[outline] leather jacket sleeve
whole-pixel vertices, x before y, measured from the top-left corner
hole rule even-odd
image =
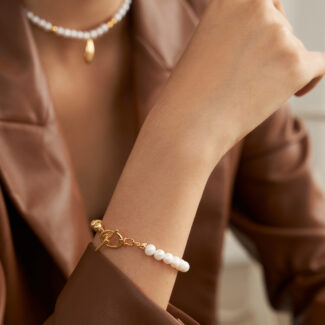
[[[316,180],[312,167],[312,150],[310,138],[303,121],[293,115],[287,103],[254,130],[245,138],[242,156],[239,166],[234,195],[234,208],[231,221],[234,232],[254,257],[259,260],[263,267],[268,295],[272,306],[277,309],[290,310],[294,316],[294,325],[313,325],[324,324],[325,318],[325,196]]]
[[[134,283],[111,262],[107,259],[99,252],[95,252],[93,244],[91,242],[87,248],[76,268],[68,280],[57,301],[54,312],[51,316],[45,323],[47,325],[61,325],[82,324],[89,325],[94,324],[98,325],[111,324],[121,325],[132,324],[178,325],[182,324],[195,325],[199,325],[192,318],[171,304],[168,305],[167,311],[158,306],[143,293],[139,287]]]

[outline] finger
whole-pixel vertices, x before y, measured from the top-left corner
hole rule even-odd
[[[279,13],[277,17],[282,24],[288,28],[288,31],[289,29],[292,34],[294,31],[292,26],[288,20],[283,15]]]
[[[308,93],[317,86],[317,84],[321,81],[322,77],[321,76],[316,78],[315,78],[311,81],[304,87],[297,92],[296,91],[295,96],[300,97],[301,97]]]
[[[293,33],[293,28],[289,21],[287,19],[278,8],[275,7],[274,3],[268,8],[272,10],[273,8],[273,13],[272,17],[278,22],[285,26]]]
[[[276,8],[286,17],[286,14],[281,0],[273,0],[273,3]]]
[[[311,79],[321,76],[323,76],[325,73],[325,53],[319,52],[315,52],[307,51],[307,63],[308,63],[310,67]]]
[[[325,74],[325,54],[320,52],[307,52],[306,57],[306,81],[304,86],[294,94],[297,96],[302,96],[309,92],[316,87],[317,83],[318,84]]]

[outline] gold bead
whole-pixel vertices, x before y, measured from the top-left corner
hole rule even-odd
[[[108,27],[110,27],[110,28],[114,26],[117,22],[118,21],[114,18],[113,18],[107,22]]]
[[[90,226],[91,224],[91,228],[96,232],[103,232],[104,230],[103,224],[101,220],[92,220]]]
[[[53,25],[51,29],[53,33],[54,32],[57,32],[58,27],[54,25]]]

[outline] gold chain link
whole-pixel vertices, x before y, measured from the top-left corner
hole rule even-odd
[[[99,233],[100,235],[99,239],[100,237],[101,244],[96,248],[96,252],[97,251],[104,246],[106,246],[112,248],[119,248],[123,246],[133,247],[134,246],[144,250],[148,243],[136,241],[132,238],[128,237],[123,237],[121,233],[120,233],[118,229],[114,230],[109,229],[105,229],[103,224],[101,220],[93,220],[91,223],[91,227],[94,231]],[[112,244],[111,241],[115,239],[116,241],[117,239],[117,244]]]

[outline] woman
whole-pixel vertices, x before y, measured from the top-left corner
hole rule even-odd
[[[0,115],[0,165],[1,171],[0,226],[0,318],[6,324],[197,324],[215,324],[217,283],[223,234],[228,223],[232,224],[240,237],[263,264],[270,298],[274,306],[291,308],[298,324],[320,324],[324,316],[324,222],[320,217],[325,211],[323,196],[313,179],[309,164],[310,148],[308,135],[300,120],[292,116],[285,102],[295,93],[302,95],[314,87],[325,71],[325,54],[307,51],[295,37],[279,2],[270,0],[199,1],[164,0],[156,1],[136,0],[108,30],[101,29],[101,37],[74,40],[57,26],[63,26],[77,31],[98,25],[114,15],[124,2],[120,0],[98,0],[85,4],[75,0],[50,2],[26,0],[22,3],[5,0],[0,3],[1,24],[0,77],[1,104]],[[145,256],[141,249],[124,245],[114,248],[112,236],[120,235],[158,247],[189,262],[175,267]],[[103,219],[103,224],[95,223],[92,229],[103,231],[92,239],[89,222],[94,219]],[[56,25],[42,25],[35,15]],[[154,257],[166,260],[166,254],[161,251]],[[85,45],[86,63],[81,60]],[[104,233],[102,228],[120,231]]]

